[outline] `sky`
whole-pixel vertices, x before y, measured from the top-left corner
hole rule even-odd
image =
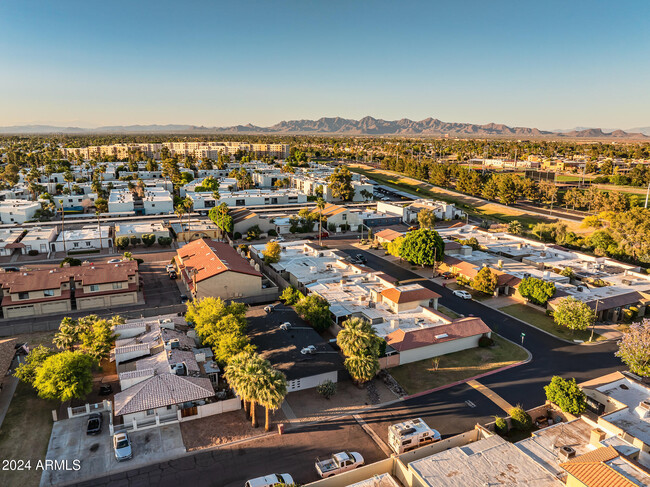
[[[0,3],[0,126],[40,123],[85,126],[168,123],[222,126],[250,123],[267,126],[285,120],[339,116],[358,119],[367,115],[388,120],[436,118],[449,122],[494,123],[550,129],[581,127],[630,128],[650,125],[650,1],[518,1],[494,0],[420,1],[345,0],[255,1],[133,0],[127,1],[5,0]]]

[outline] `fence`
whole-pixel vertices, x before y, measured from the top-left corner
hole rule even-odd
[[[68,418],[71,419],[75,417],[84,416],[97,412],[111,411],[111,401],[105,400],[101,403],[87,404],[77,407],[67,407]]]
[[[181,417],[180,409],[178,412],[178,421],[185,421],[197,419],[209,416],[237,410],[241,409],[241,401],[239,397],[237,397],[227,400],[219,401],[197,406],[197,414],[191,416]]]

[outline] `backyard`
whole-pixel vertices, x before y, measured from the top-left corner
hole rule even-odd
[[[437,371],[435,367],[435,359],[428,359],[399,366],[388,370],[391,374],[409,394],[425,391],[458,381],[463,380],[503,367],[525,360],[528,356],[527,352],[519,346],[500,337],[493,333],[496,344],[492,347],[471,349],[440,356]]]
[[[499,309],[503,312],[528,323],[555,336],[563,339],[572,341],[576,340],[585,341],[589,341],[591,334],[591,329],[584,331],[573,331],[569,329],[557,326],[554,322],[552,317],[548,316],[543,312],[533,308],[524,304],[513,304]],[[603,338],[594,332],[594,340],[597,341]]]

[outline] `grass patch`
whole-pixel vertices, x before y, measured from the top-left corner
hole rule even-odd
[[[487,348],[476,348],[457,352],[441,356],[438,369],[435,370],[433,359],[428,359],[403,365],[390,369],[391,374],[407,392],[411,394],[431,389],[462,380],[524,360],[529,356],[524,349],[494,334],[495,346]]]
[[[551,317],[540,311],[524,304],[513,304],[499,309],[501,311],[528,323],[534,326],[550,333],[557,337],[567,340],[577,340],[588,341],[591,335],[591,329],[584,331],[572,331],[566,328],[560,327],[556,325]],[[594,332],[594,340],[596,341],[604,339],[599,335]]]
[[[2,472],[2,485],[9,486],[23,486],[39,484],[42,471],[35,469],[37,462],[45,459],[53,423],[51,411],[59,408],[59,403],[55,401],[49,401],[39,398],[34,390],[27,384],[19,382],[3,423],[0,429],[0,458],[7,459],[14,459],[31,460],[31,470]]]
[[[440,305],[438,305],[438,307],[437,311],[438,311],[444,314],[449,317],[449,318],[454,319],[460,318],[460,314],[459,314],[444,306]]]

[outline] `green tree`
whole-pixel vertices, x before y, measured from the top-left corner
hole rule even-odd
[[[436,231],[429,229],[420,229],[408,233],[403,240],[400,249],[400,257],[414,264],[421,265],[432,265],[443,260],[444,256],[444,242]]]
[[[36,376],[37,371],[45,361],[48,358],[54,354],[53,350],[42,345],[40,345],[30,350],[29,354],[26,356],[25,361],[18,366],[14,374],[18,379],[33,386]]]
[[[345,201],[351,201],[354,197],[355,191],[352,185],[352,174],[346,166],[338,166],[328,178],[330,191],[333,197]]]
[[[650,321],[646,319],[642,323],[638,323],[631,325],[629,331],[623,334],[622,338],[618,342],[618,350],[615,355],[620,358],[628,367],[631,372],[640,376],[646,377],[650,376]]]
[[[156,241],[156,236],[153,234],[143,234],[142,236],[142,240],[143,244],[147,247],[151,247]]]
[[[368,355],[363,355],[361,356],[351,356],[345,359],[344,364],[353,379],[359,383],[364,383],[374,378],[378,372],[380,368],[379,362],[376,357]]]
[[[129,244],[129,238],[126,236],[115,237],[115,244],[118,249],[123,250],[127,248]]]
[[[554,283],[531,277],[529,277],[522,280],[518,287],[518,291],[521,296],[535,304],[542,306],[546,305],[547,301],[556,293],[556,287]]]
[[[279,262],[281,255],[282,248],[278,242],[273,242],[271,241],[267,243],[265,248],[262,252],[263,257],[266,264],[270,264]]]
[[[113,330],[114,322],[103,319],[95,319],[92,324],[81,331],[79,335],[80,347],[81,351],[92,357],[95,361],[99,362],[108,358],[115,342],[116,336]]]
[[[559,376],[554,376],[549,384],[544,387],[547,399],[558,406],[563,411],[575,415],[579,415],[586,410],[586,397],[584,393],[578,386],[575,379],[566,380]]]
[[[556,306],[553,313],[555,323],[560,326],[563,326],[572,330],[585,330],[595,322],[595,313],[587,304],[571,296],[561,298]]]
[[[280,408],[287,394],[287,380],[285,374],[273,368],[270,365],[264,368],[264,372],[262,376],[258,401],[261,406],[265,408],[265,431],[270,431],[270,422],[269,413],[272,409],[274,411]]]
[[[63,402],[73,399],[84,399],[92,390],[93,382],[92,369],[96,364],[95,360],[90,356],[80,351],[65,351],[49,356],[36,371],[36,375],[33,384],[40,397],[47,399],[54,399]]]
[[[78,342],[80,330],[77,321],[69,317],[64,317],[61,322],[58,330],[53,339],[53,343],[59,350],[73,350],[76,343]]]
[[[516,203],[518,196],[518,190],[517,185],[513,179],[510,175],[504,175],[499,178],[497,185],[498,189],[498,196],[501,203],[505,205],[510,205]]]
[[[329,308],[329,304],[326,299],[316,294],[311,294],[304,297],[295,305],[295,309],[298,314],[319,332],[323,332],[329,328],[332,322]]]
[[[493,295],[495,291],[497,284],[498,279],[496,274],[492,273],[489,267],[485,266],[478,272],[476,276],[472,279],[471,284],[474,289],[488,295]]]
[[[508,223],[508,233],[510,233],[516,235],[520,235],[523,231],[523,227],[521,223],[517,220],[513,220]]]
[[[432,229],[435,224],[436,218],[433,210],[427,209],[426,208],[421,210],[418,214],[418,221],[420,228],[425,229]]]
[[[159,238],[158,236],[158,241],[159,245],[163,246],[167,246],[171,245],[172,241],[172,238],[170,237],[166,237],[160,236]]]
[[[282,300],[286,305],[290,306],[295,305],[298,301],[304,297],[295,287],[291,286],[285,288],[278,299]]]
[[[319,246],[322,246],[322,227],[323,219],[322,212],[326,205],[325,200],[321,197],[319,197],[316,202],[316,206],[319,212],[319,219],[318,217],[319,225]]]
[[[481,192],[482,197],[489,200],[496,200],[499,195],[499,188],[497,180],[494,175],[486,181]]]
[[[235,355],[225,369],[224,376],[228,383],[245,402],[249,402],[250,406],[251,419],[253,427],[257,427],[256,410],[256,404],[260,403],[264,398],[264,378],[268,371],[271,367],[269,362],[263,359],[257,354],[250,352],[244,352]]]
[[[388,243],[386,249],[389,254],[398,257],[400,257],[401,253],[401,249],[404,239],[404,237],[397,237]]]
[[[378,337],[375,331],[370,323],[360,318],[352,318],[345,321],[342,329],[337,336],[337,343],[346,357],[353,360],[345,361],[346,366],[353,379],[360,383],[367,381],[371,370],[379,371],[379,365],[378,359],[380,355],[382,339]]]
[[[532,417],[520,406],[518,405],[508,410],[508,413],[511,418],[511,422],[514,429],[521,431],[529,431],[532,427]]]

